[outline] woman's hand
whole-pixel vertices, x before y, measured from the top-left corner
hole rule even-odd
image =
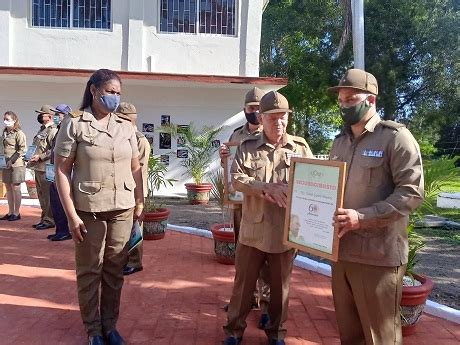
[[[87,232],[86,228],[83,222],[80,218],[81,217],[75,216],[77,217],[71,218],[68,221],[69,229],[72,235],[73,240],[77,243],[79,243],[83,242],[84,238],[83,239],[83,234],[86,234]]]

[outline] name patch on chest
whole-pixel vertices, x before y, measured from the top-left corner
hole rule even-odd
[[[372,157],[381,158],[382,158],[384,154],[384,151],[382,150],[369,150],[365,149],[364,151],[363,149],[362,156]]]

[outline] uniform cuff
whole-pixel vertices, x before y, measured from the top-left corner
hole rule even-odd
[[[357,210],[359,222],[360,222],[360,228],[362,229],[366,229],[374,227],[378,226],[377,225],[377,215],[378,215],[376,210],[375,207],[368,207],[366,208],[361,208]]]
[[[55,152],[55,153],[61,156],[66,157],[66,158],[70,156],[71,152],[71,150],[66,148],[57,147],[56,146],[54,150]]]

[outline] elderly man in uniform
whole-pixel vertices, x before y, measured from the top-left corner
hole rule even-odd
[[[376,111],[376,100],[378,93],[377,79],[371,74],[359,69],[352,69],[347,71],[337,86],[329,89],[338,94],[338,101],[344,123],[344,127],[333,143],[330,159],[347,162],[347,172],[344,199],[344,208],[339,208],[334,217],[334,224],[338,226],[340,242],[339,261],[332,266],[332,287],[337,321],[342,345],[366,345],[402,344],[401,323],[399,308],[402,290],[402,281],[408,257],[408,242],[406,229],[409,216],[423,201],[423,176],[422,163],[418,144],[409,131],[402,125],[392,121],[382,121]]]
[[[131,122],[135,129],[139,154],[139,161],[141,168],[143,183],[144,196],[146,197],[148,192],[148,186],[147,182],[148,172],[148,162],[150,154],[150,145],[146,137],[140,132],[139,132],[136,124],[137,120],[137,110],[133,104],[125,102],[121,102],[117,110],[117,114],[118,116]],[[143,270],[142,260],[143,248],[142,241],[141,244],[136,247],[129,253],[128,262],[123,271],[123,275],[129,275]]]
[[[51,180],[50,185],[50,204],[52,212],[56,227],[56,232],[47,236],[48,239],[52,241],[63,241],[72,239],[68,225],[68,221],[61,203],[56,186],[55,182]],[[57,134],[60,128],[60,124],[64,118],[64,116],[67,116],[72,110],[68,105],[64,104],[58,104],[55,108],[50,110],[54,111],[54,115],[53,120],[58,129]],[[56,141],[57,133],[56,136],[53,138],[51,152],[50,163],[54,165],[54,149]]]
[[[286,129],[290,110],[286,98],[278,92],[272,91],[263,96],[260,102],[261,122],[263,126],[263,135],[247,137],[238,148],[232,168],[233,184],[236,189],[244,193],[243,209],[241,227],[236,254],[236,273],[232,295],[228,309],[228,323],[223,327],[226,334],[225,345],[235,345],[241,342],[246,325],[245,320],[251,309],[252,296],[260,270],[266,261],[268,262],[269,278],[271,293],[268,311],[271,322],[265,329],[270,345],[283,345],[286,332],[283,326],[287,316],[289,284],[295,250],[283,245],[283,232],[287,194],[287,185],[291,156],[313,157],[305,139],[287,134]]]
[[[50,183],[45,177],[46,165],[50,162],[51,154],[51,148],[53,140],[57,132],[57,128],[53,121],[53,116],[54,112],[49,105],[43,105],[40,110],[36,110],[37,116],[37,121],[41,124],[39,131],[34,137],[32,145],[35,145],[36,149],[35,154],[31,156],[28,165],[30,169],[34,170],[35,175],[35,179],[38,197],[41,209],[41,218],[39,223],[32,225],[37,230],[43,230],[51,228],[55,226],[50,203]]]
[[[245,98],[244,111],[247,123],[235,129],[228,141],[235,143],[239,143],[250,136],[256,136],[262,133],[263,127],[259,120],[259,102],[266,92],[254,86],[246,95]],[[256,308],[260,307],[262,311],[258,325],[259,328],[263,329],[269,324],[268,309],[268,305],[270,298],[270,288],[268,282],[268,274],[267,265],[264,265],[261,270],[254,293],[253,306]],[[237,243],[238,239],[242,214],[242,209],[240,204],[231,204],[228,206],[232,208],[233,222],[235,237],[235,243]],[[221,160],[230,155],[229,147],[222,143],[219,152]]]

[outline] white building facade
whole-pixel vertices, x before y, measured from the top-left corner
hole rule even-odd
[[[138,125],[141,132],[144,124],[160,125],[162,116],[169,116],[171,123],[221,126],[226,126],[219,139],[224,143],[234,128],[244,123],[242,110],[244,95],[253,85],[268,90],[278,89],[286,84],[286,80],[277,78],[259,78],[259,58],[262,14],[267,1],[261,0],[0,0],[0,112],[11,110],[18,114],[29,143],[38,129],[34,110],[45,104],[55,105],[61,103],[69,104],[74,110],[79,107],[86,82],[93,71],[103,67],[118,71],[123,81],[122,100],[135,104],[139,116]],[[170,163],[168,176],[179,180],[169,192],[183,192],[185,179],[176,156],[176,144],[173,139],[170,148],[160,147],[158,131],[146,133],[153,139],[153,149],[156,155],[170,155]]]

